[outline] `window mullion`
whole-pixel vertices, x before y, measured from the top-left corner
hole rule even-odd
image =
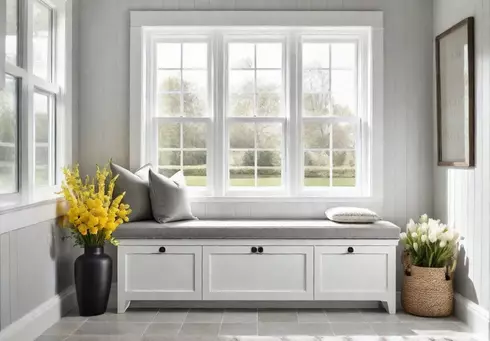
[[[253,67],[254,77],[253,75],[254,80],[253,91],[254,91],[253,96],[253,115],[255,119],[257,116],[257,44],[254,44],[254,58]],[[257,150],[257,124],[255,121],[254,126],[254,184],[256,188],[258,185],[258,174],[257,159],[258,155]]]
[[[48,110],[49,130],[50,128],[49,137],[49,144],[48,148],[49,154],[48,163],[49,185],[57,185],[57,178],[56,176],[59,157],[60,156],[56,154],[62,149],[57,147],[57,135],[58,135],[56,131],[57,127],[56,123],[58,114],[56,109],[56,105],[57,101],[55,95],[50,94],[48,98]]]
[[[183,130],[184,122],[181,122],[179,126],[179,130],[180,138],[179,136],[180,142],[180,168],[183,173],[184,171],[183,163],[183,159],[184,145],[183,147],[184,141]]]
[[[285,167],[287,171],[284,178],[287,182],[287,187],[291,196],[296,196],[300,193],[303,164],[302,151],[302,143],[301,134],[302,128],[300,104],[301,83],[302,75],[300,50],[301,52],[301,45],[297,35],[291,34],[286,42],[286,50],[284,63],[285,67],[286,83],[286,100],[287,106],[286,110],[289,110],[289,115],[286,116],[289,123],[286,128],[289,133],[286,141],[288,148],[287,147],[286,163]]]
[[[236,116],[232,117],[228,117],[226,118],[227,122],[240,123],[278,123],[285,124],[286,120],[286,118],[282,116],[272,117],[257,117]]]
[[[257,150],[257,123],[254,123],[254,184],[256,188],[258,185],[258,170],[257,159],[258,155]]]
[[[334,122],[330,123],[328,128],[329,130],[329,169],[329,187],[332,188],[333,186],[333,126]],[[332,95],[332,45],[330,44],[328,45],[329,63],[328,67],[329,73],[328,81],[329,101],[329,112],[332,116],[333,112]]]
[[[227,72],[226,63],[226,57],[227,53],[226,49],[226,45],[221,34],[217,33],[213,36],[213,42],[212,46],[213,50],[212,56],[213,66],[212,71],[213,85],[213,104],[214,124],[212,136],[213,162],[212,172],[214,188],[214,195],[219,197],[224,196],[225,188],[228,181],[228,149],[226,114],[226,81],[225,72]]]
[[[206,195],[213,195],[215,186],[214,170],[215,154],[213,142],[214,130],[213,123],[215,122],[214,111],[214,105],[213,70],[214,70],[213,63],[213,57],[214,41],[213,37],[208,35],[206,38],[207,47],[206,82],[208,91],[207,92],[207,110],[206,135],[206,144],[205,148],[206,154]]]
[[[9,74],[19,79],[22,79],[27,77],[27,73],[26,70],[18,66],[8,63],[6,63],[5,68],[5,73],[8,74]]]
[[[146,156],[144,160],[145,163],[149,162],[157,166],[157,171],[159,170],[158,166],[159,160],[159,153],[158,149],[159,145],[159,123],[157,113],[159,109],[158,94],[158,84],[157,51],[156,46],[148,36],[143,39],[147,40],[147,50],[144,52],[149,56],[151,56],[145,70],[146,76],[149,83],[146,88],[148,92],[148,96],[144,96],[144,103],[143,107],[147,108],[144,121],[141,123],[145,125],[144,131],[152,133],[147,135],[145,138],[146,142],[145,149]],[[143,166],[141,160],[138,160],[137,167]]]
[[[34,113],[33,98],[34,92],[34,88],[32,80],[33,64],[33,43],[32,39],[33,31],[33,0],[23,0],[21,5],[22,11],[20,27],[21,65],[26,71],[25,77],[21,78],[20,94],[21,132],[21,157],[20,161],[21,175],[21,194],[29,201],[33,198],[34,190],[35,144]]]
[[[303,122],[314,123],[327,123],[331,124],[338,123],[345,123],[356,124],[360,121],[361,117],[352,116],[348,116],[342,117],[344,116],[314,116],[310,117],[304,117],[302,118]]]
[[[328,128],[329,130],[329,176],[329,187],[333,187],[333,124],[329,124]]]
[[[60,91],[60,86],[54,83],[49,82],[43,79],[36,76],[31,76],[31,80],[33,84],[33,86],[44,91],[44,92],[48,92],[57,95]]]
[[[183,71],[184,73],[183,66],[183,43],[181,43],[180,46],[180,116],[185,116],[184,113],[184,95],[183,82],[184,84],[183,75]]]

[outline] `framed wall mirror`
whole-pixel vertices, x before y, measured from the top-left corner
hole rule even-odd
[[[471,167],[475,166],[475,123],[474,119],[475,101],[474,84],[475,80],[474,43],[474,17],[469,17],[450,28],[436,37],[436,66],[437,108],[438,166]]]

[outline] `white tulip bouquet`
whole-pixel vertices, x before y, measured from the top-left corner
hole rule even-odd
[[[420,217],[418,224],[411,219],[407,225],[407,231],[400,234],[400,238],[410,256],[412,265],[423,267],[427,267],[438,268],[452,265],[453,271],[456,264],[456,260],[458,249],[458,245],[460,238],[458,232],[437,220],[428,218],[427,213]]]

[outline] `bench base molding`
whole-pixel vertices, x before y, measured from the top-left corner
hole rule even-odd
[[[392,314],[396,313],[396,250],[397,240],[289,240],[232,240],[224,239],[194,240],[122,239],[118,250],[117,308],[119,313],[125,312],[131,301],[225,302],[243,302],[251,307],[262,302],[276,302],[282,304],[306,302],[316,303],[341,301],[364,302],[382,302],[388,312]]]

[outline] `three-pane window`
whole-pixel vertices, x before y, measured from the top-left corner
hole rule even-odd
[[[212,195],[219,196],[236,193],[249,193],[299,195],[313,191],[317,195],[333,189],[338,193],[343,189],[357,195],[369,175],[361,173],[363,158],[362,145],[367,143],[368,132],[362,126],[367,120],[365,78],[367,74],[360,71],[361,59],[368,59],[359,49],[360,36],[346,34],[340,38],[321,34],[296,34],[252,35],[215,32],[207,36],[158,35],[148,65],[153,65],[149,86],[148,160],[157,164],[160,172],[168,177],[182,169],[188,185],[205,189]]]

